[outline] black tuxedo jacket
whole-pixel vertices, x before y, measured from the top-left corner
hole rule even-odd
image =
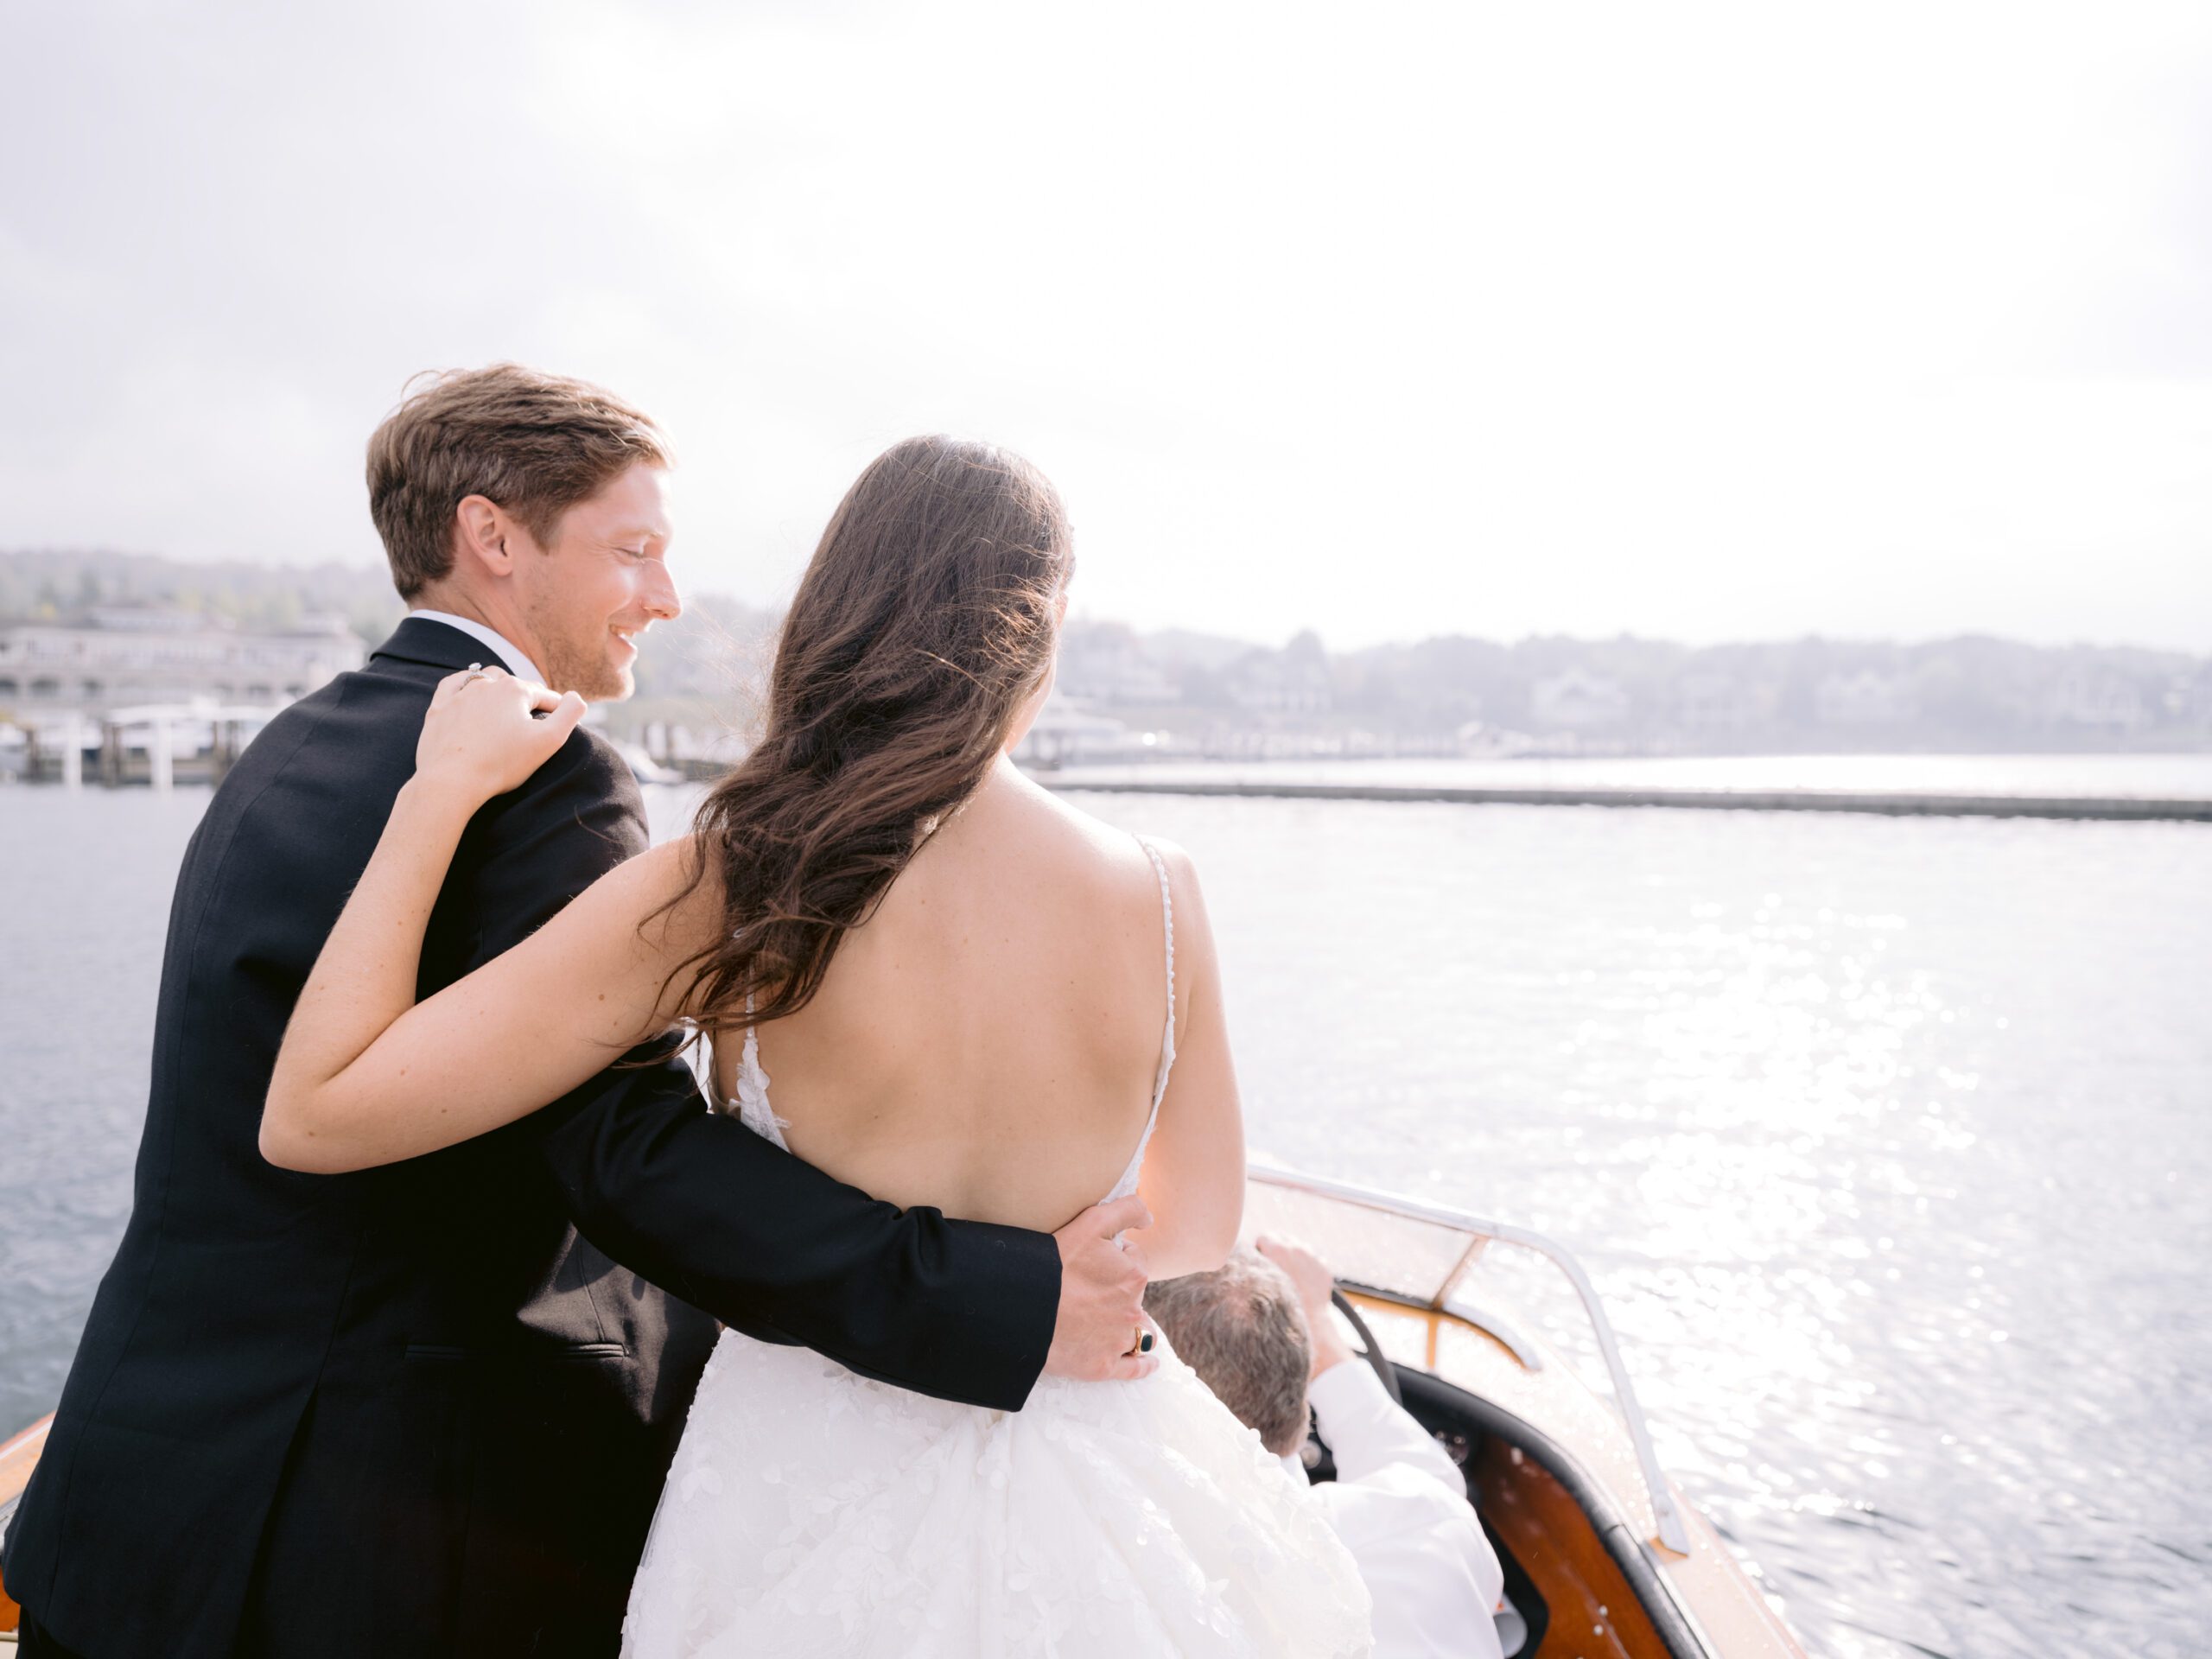
[[[609,1071],[537,1115],[467,1144],[384,1168],[327,1178],[274,1169],[257,1154],[257,1127],[275,1053],[296,997],[411,770],[421,721],[437,680],[487,653],[458,629],[410,618],[366,664],[283,712],[253,742],[215,795],[184,857],[169,924],[132,1216],[90,1313],[44,1453],[6,1541],[5,1585],[53,1638],[92,1659],[126,1656],[611,1654],[646,1527],[717,1318],[758,1335],[809,1344],[865,1373],[943,1398],[1018,1408],[1041,1369],[1056,1316],[1059,1258],[1049,1236],[882,1205],[705,1109],[690,1073],[678,1062]],[[421,979],[426,995],[524,938],[602,873],[647,844],[639,791],[613,748],[582,728],[523,788],[487,804],[467,829],[428,929]]]

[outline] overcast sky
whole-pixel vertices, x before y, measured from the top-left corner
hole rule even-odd
[[[1818,632],[1923,638],[1961,630],[2212,650],[2212,6],[1621,6],[1087,4],[114,4],[5,5],[10,60],[0,127],[0,546],[111,546],[197,558],[378,560],[359,474],[363,442],[414,371],[512,358],[603,381],[658,415],[681,452],[675,567],[693,590],[785,596],[837,496],[873,452],[910,432],[947,429],[1013,445],[1056,477],[1077,521],[1080,611],[1275,640],[1309,625],[1341,646],[1435,633],[1640,632],[1699,642]]]

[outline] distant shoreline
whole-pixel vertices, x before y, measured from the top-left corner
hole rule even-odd
[[[1079,774],[1040,773],[1037,779],[1055,791],[1160,794],[1204,797],[1758,811],[1819,811],[1904,817],[1967,817],[2116,821],[2212,822],[2212,800],[2115,797],[2016,797],[1992,794],[1856,793],[1814,790],[1679,790],[1621,788],[1512,788],[1280,781],[1118,779],[1086,779]]]
[[[1039,770],[1033,775],[1053,790],[1267,798],[1740,810],[1827,811],[1878,815],[2212,822],[2212,756],[2185,753],[2134,756],[2037,754],[1853,755],[1294,761],[1212,763],[1165,760],[1147,765],[1096,765]]]

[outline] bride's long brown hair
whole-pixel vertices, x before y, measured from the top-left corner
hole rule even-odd
[[[845,931],[865,920],[936,821],[963,803],[988,776],[1019,713],[1051,673],[1059,601],[1072,565],[1070,529],[1058,494],[1039,470],[1016,455],[983,443],[929,435],[901,442],[870,463],[835,511],[780,631],[759,745],[709,794],[695,819],[698,859],[688,893],[715,871],[723,894],[718,938],[676,970],[694,975],[684,1010],[699,1033],[779,1018],[803,1009],[817,993]]]

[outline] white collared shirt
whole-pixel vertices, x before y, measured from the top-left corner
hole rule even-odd
[[[1410,1656],[1479,1655],[1496,1659],[1503,1649],[1491,1618],[1503,1593],[1503,1571],[1465,1495],[1465,1478],[1446,1452],[1409,1414],[1392,1402],[1363,1360],[1339,1361],[1314,1380],[1308,1393],[1321,1434],[1333,1454],[1338,1478],[1309,1489],[1357,1566],[1374,1600],[1375,1659],[1409,1659]]]
[[[503,636],[480,621],[438,610],[419,608],[410,611],[409,615],[440,623],[463,632],[488,647],[500,658],[504,666],[518,678],[544,684],[543,676],[531,659]]]

